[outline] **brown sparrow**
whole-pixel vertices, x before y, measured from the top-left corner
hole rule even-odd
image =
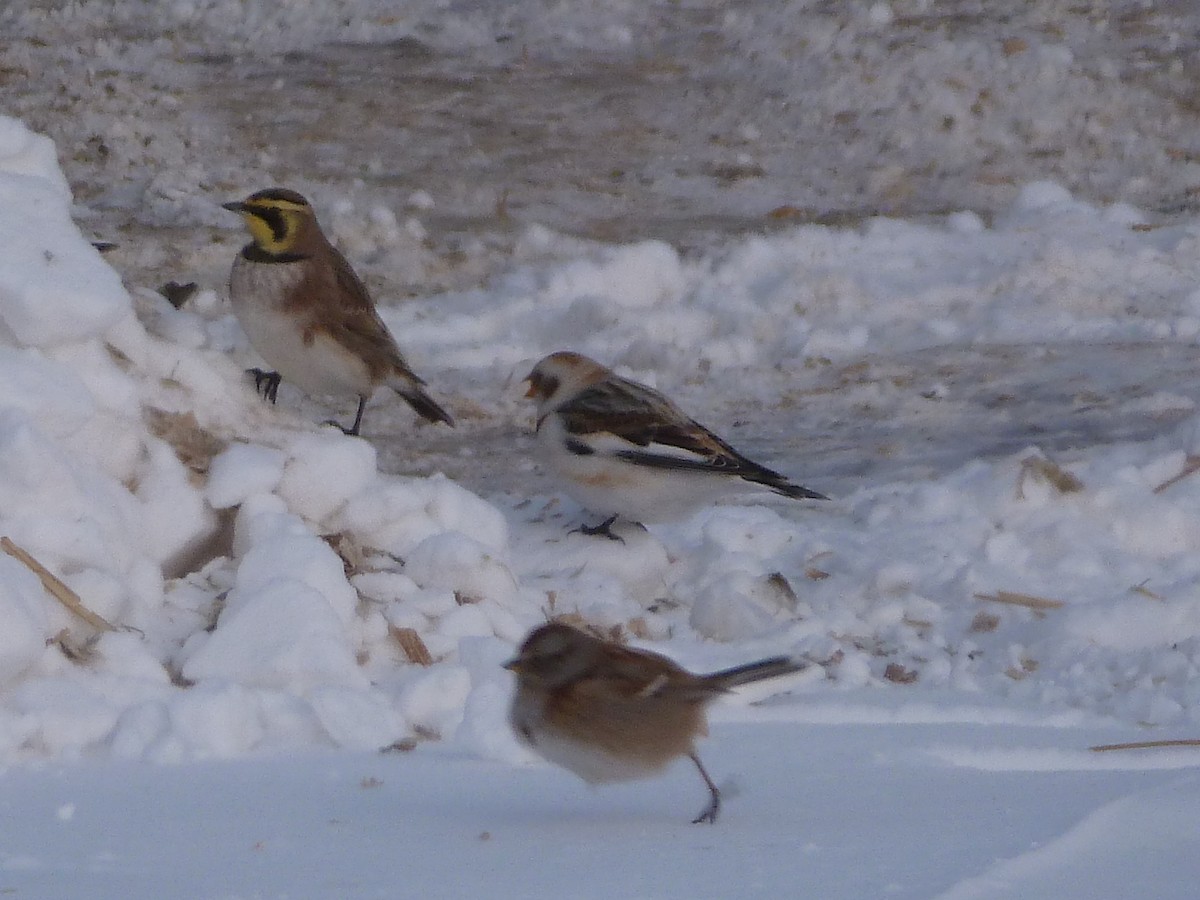
[[[711,431],[683,413],[670,399],[648,386],[620,377],[594,360],[575,352],[559,351],[543,358],[527,377],[529,397],[538,402],[536,446],[543,460],[575,500],[595,513],[610,517],[604,525],[580,530],[613,536],[608,528],[618,515],[637,522],[660,522],[680,518],[707,503],[733,493],[763,489],[794,499],[828,499],[823,495],[792,482],[784,476],[745,457]]]
[[[343,256],[325,237],[307,200],[295,191],[277,188],[257,192],[243,200],[224,204],[224,208],[242,215],[252,239],[235,258],[230,278],[230,294],[233,310],[252,345],[275,372],[252,370],[258,386],[273,403],[280,380],[288,380],[308,394],[357,395],[359,402],[354,424],[342,431],[358,435],[366,402],[377,387],[385,384],[399,393],[419,415],[430,421],[454,425],[450,416],[424,389],[425,382],[409,369],[396,343],[379,316],[366,288]]]
[[[702,764],[694,745],[696,738],[707,734],[706,704],[738,685],[803,670],[807,664],[788,657],[774,657],[706,675],[694,675],[663,655],[601,640],[564,623],[551,622],[535,629],[527,636],[517,656],[504,665],[518,677],[509,715],[510,722],[519,739],[544,758],[571,771],[591,784],[644,778],[658,773],[677,757],[686,756],[695,764],[709,791],[710,802],[693,821],[715,823],[720,807],[720,792]]]

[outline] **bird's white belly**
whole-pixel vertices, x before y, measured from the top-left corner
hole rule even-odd
[[[310,394],[325,395],[369,395],[373,387],[366,365],[327,335],[316,333],[308,343],[300,323],[266,298],[293,287],[301,275],[292,265],[284,263],[253,263],[239,257],[231,276],[231,298],[234,312],[250,343],[268,365],[279,373],[283,380]]]
[[[745,487],[740,479],[714,474],[645,467],[601,452],[584,455],[572,453],[564,444],[565,435],[557,417],[551,416],[544,421],[537,434],[537,445],[540,456],[570,496],[593,513],[603,516],[618,515],[642,523],[666,522],[684,518],[704,506]]]
[[[614,756],[600,749],[562,737],[552,732],[544,730],[538,734],[536,743],[531,745],[532,749],[545,759],[570,771],[590,784],[599,784],[633,780],[651,776],[661,770],[662,766],[650,766],[640,758],[628,759]]]

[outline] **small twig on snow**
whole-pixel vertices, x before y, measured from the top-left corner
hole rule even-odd
[[[0,549],[25,565],[38,576],[46,590],[71,612],[99,631],[116,631],[115,627],[101,616],[87,608],[77,594],[26,551],[17,545],[8,536],[0,537]]]
[[[1167,739],[1161,740],[1110,744],[1093,746],[1089,749],[1094,752],[1100,752],[1178,747],[1200,747],[1200,739]]]

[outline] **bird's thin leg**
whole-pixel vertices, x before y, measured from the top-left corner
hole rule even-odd
[[[281,382],[281,376],[278,372],[265,370],[260,368],[251,368],[246,371],[253,376],[256,390],[264,399],[269,400],[272,404],[276,403],[278,387]]]
[[[693,751],[688,757],[693,761],[710,792],[710,801],[704,809],[691,823],[695,824],[706,822],[711,824],[715,824],[720,808],[720,792],[706,771],[697,753]]]
[[[611,530],[612,525],[618,517],[617,515],[612,515],[597,525],[591,526],[585,525],[581,525],[573,529],[568,533],[581,533],[588,536],[603,536],[611,540],[618,541],[624,544],[624,539]]]
[[[331,419],[324,422],[324,424],[333,426],[339,429],[347,436],[358,436],[360,427],[367,398],[364,396],[360,396],[358,408],[353,425],[348,429],[335,420]]]
[[[358,436],[367,400],[367,396],[360,396],[357,410],[354,422],[350,429],[345,431],[346,435]]]

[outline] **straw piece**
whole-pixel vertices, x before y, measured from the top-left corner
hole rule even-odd
[[[1175,484],[1191,476],[1200,470],[1200,456],[1190,455],[1186,456],[1184,468],[1179,473],[1156,486],[1153,490],[1153,494],[1160,494]]]
[[[8,536],[0,537],[0,549],[24,564],[39,577],[45,589],[71,612],[99,631],[116,631],[115,627],[105,619],[86,607],[77,594],[26,551],[17,545]]]
[[[1200,739],[1168,739],[1162,740],[1120,743],[1093,746],[1089,749],[1094,752],[1102,752],[1128,750],[1151,749],[1178,747],[1200,747]]]
[[[390,626],[389,630],[392,636],[400,646],[411,663],[423,666],[429,666],[433,664],[433,659],[427,646],[417,631],[411,628],[405,627]]]
[[[1066,604],[1064,601],[1016,592],[999,590],[994,594],[978,593],[974,595],[976,599],[1020,606],[1036,610],[1047,610],[1063,608]]]

